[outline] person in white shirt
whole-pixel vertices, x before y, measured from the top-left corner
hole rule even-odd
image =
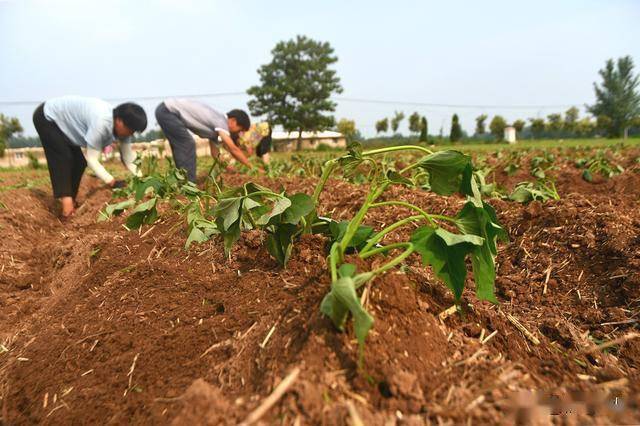
[[[99,178],[112,188],[125,186],[124,181],[117,181],[102,165],[99,160],[102,150],[113,143],[116,139],[120,141],[121,160],[129,171],[134,174],[138,172],[134,163],[135,157],[128,139],[135,132],[143,132],[147,125],[147,118],[144,109],[135,103],[124,103],[114,108],[108,103],[100,99],[76,96],[66,96],[47,100],[34,111],[33,121],[45,152],[54,195],[62,203],[62,217],[67,218],[75,212],[75,202],[82,176],[87,165],[92,169]],[[81,149],[86,147],[86,158]]]

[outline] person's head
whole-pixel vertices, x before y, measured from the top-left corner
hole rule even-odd
[[[144,109],[138,104],[128,102],[119,105],[113,110],[114,128],[113,134],[119,138],[125,138],[130,136],[136,132],[141,132],[145,130],[147,125],[147,118]]]
[[[250,126],[250,119],[248,115],[245,111],[239,109],[235,109],[228,112],[227,115],[229,131],[232,133],[236,133],[243,132],[249,130]]]

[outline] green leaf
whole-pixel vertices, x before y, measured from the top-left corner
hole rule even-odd
[[[357,142],[351,142],[347,147],[347,154],[343,155],[342,157],[338,158],[337,162],[342,169],[345,176],[349,176],[353,175],[357,168],[363,162],[362,149],[362,145]]]
[[[347,318],[348,312],[351,312],[354,322],[354,329],[359,345],[360,362],[363,356],[365,340],[374,322],[373,317],[363,308],[357,295],[355,282],[353,278],[343,276],[332,283],[330,293],[326,295],[321,304],[321,312],[329,317],[338,329],[343,330]]]
[[[135,200],[131,199],[128,199],[114,204],[110,204],[105,207],[103,211],[100,212],[97,221],[100,222],[105,221],[110,219],[114,216],[119,215],[127,209],[135,205]]]
[[[230,259],[232,245],[236,243],[240,237],[241,232],[240,227],[240,220],[237,220],[228,227],[224,227],[224,218],[219,216],[216,220],[216,224],[218,229],[223,237],[225,256]]]
[[[200,243],[204,242],[208,240],[208,238],[199,228],[195,227],[193,227],[186,241],[185,245],[185,249],[188,249],[193,242],[197,242]]]
[[[412,234],[411,239],[415,249],[422,257],[423,263],[431,265],[435,273],[453,292],[457,303],[459,303],[464,287],[467,272],[464,258],[479,245],[483,244],[483,239],[473,235],[464,235],[454,234],[441,228],[432,228],[425,226],[419,228]]]
[[[531,175],[539,179],[544,179],[546,176],[545,172],[543,169],[539,168],[534,168],[531,173],[533,174]]]
[[[352,248],[359,249],[366,244],[367,239],[373,234],[373,228],[369,226],[360,225],[347,247]],[[344,236],[350,221],[340,221],[342,222],[331,221],[329,224],[329,230],[332,236],[332,242],[340,242]]]
[[[593,180],[593,176],[590,170],[589,169],[585,169],[582,174],[582,178],[586,181],[588,182],[592,182]]]
[[[145,223],[150,224],[154,223],[158,217],[157,209],[156,208],[158,198],[154,197],[145,202],[139,204],[132,212],[129,216],[126,221],[126,227],[129,229],[137,229]]]
[[[219,233],[219,231],[214,223],[204,219],[198,219],[191,223],[190,227],[191,231],[185,244],[185,249],[189,248],[192,242],[196,242],[201,243],[209,240],[212,235]]]
[[[243,208],[246,210],[252,210],[262,206],[264,205],[254,200],[249,197],[245,197],[243,203]]]
[[[243,197],[233,197],[231,198],[221,199],[216,205],[213,210],[213,214],[217,219],[220,218],[222,219],[220,228],[225,230],[229,228],[234,224],[239,221],[242,202]]]
[[[262,186],[253,182],[249,182],[244,185],[244,187],[248,194],[251,194],[255,192],[272,192],[269,188]]]
[[[526,186],[517,186],[509,197],[509,199],[521,203],[528,203],[534,199],[534,195],[532,189]]]
[[[389,170],[386,175],[386,178],[393,183],[403,185],[408,187],[412,187],[416,185],[409,179],[401,175],[397,172],[392,170]]]
[[[429,183],[432,191],[441,195],[449,195],[455,192],[465,193],[471,196],[471,181],[472,177],[471,158],[461,152],[452,150],[439,151],[429,155],[419,162],[420,167],[429,172]]]
[[[256,222],[261,225],[265,225],[269,223],[274,218],[278,216],[291,206],[291,201],[287,198],[278,198],[274,203],[271,209],[271,211],[261,216]]]
[[[312,198],[308,194],[299,193],[288,197],[291,203],[289,208],[285,210],[282,216],[282,221],[285,223],[294,224],[298,224],[301,218],[306,216],[315,210],[315,205]]]
[[[266,244],[268,252],[279,262],[282,267],[285,267],[289,259],[293,245],[293,237],[298,231],[298,227],[291,224],[279,224],[276,228],[274,232],[270,233],[267,238]]]
[[[514,201],[522,203],[527,203],[533,200],[546,201],[552,199],[559,199],[555,186],[551,181],[547,184],[538,180],[535,184],[528,182],[522,182],[516,185],[516,187],[512,193],[508,198]]]
[[[163,195],[161,190],[165,184],[159,177],[151,176],[142,181],[138,182],[135,186],[135,200],[138,201],[142,199],[146,193],[149,188],[153,188],[156,195]]]
[[[338,272],[339,277],[345,278],[346,277],[353,277],[355,274],[357,269],[355,265],[347,263],[344,263],[339,267],[337,272]]]
[[[456,222],[460,230],[468,234],[473,234],[482,237],[484,241],[482,245],[474,249],[471,256],[477,295],[479,299],[486,300],[497,303],[494,293],[494,286],[496,274],[495,269],[495,257],[497,253],[496,241],[499,239],[504,241],[508,240],[508,236],[506,232],[499,224],[494,209],[488,204],[484,203],[482,208],[477,207],[474,203],[468,201],[456,217]]]

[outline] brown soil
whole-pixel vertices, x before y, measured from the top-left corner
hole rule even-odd
[[[377,321],[367,340],[364,369],[357,369],[357,346],[352,330],[339,334],[318,309],[329,287],[324,237],[308,236],[298,242],[287,269],[282,270],[263,248],[261,232],[245,233],[227,262],[218,239],[184,250],[185,226],[179,217],[167,212],[159,223],[135,233],[124,230],[122,217],[108,223],[95,224],[97,211],[111,196],[89,177],[82,183],[84,204],[70,224],[58,221],[48,191],[24,188],[1,192],[0,199],[8,208],[0,210],[0,343],[0,424],[236,424],[244,420],[295,367],[300,369],[299,377],[262,420],[270,424],[350,424],[358,415],[365,424],[493,424],[498,423],[631,424],[640,422],[640,339],[635,339],[640,301],[640,174],[633,170],[592,185],[581,180],[580,171],[564,163],[554,173],[562,200],[527,205],[491,200],[512,240],[499,246],[497,288],[499,307],[475,299],[471,277],[464,298],[464,314],[440,315],[454,304],[451,294],[416,257],[369,285],[367,306]],[[356,212],[367,188],[333,180],[321,199],[320,212],[345,219]],[[396,187],[385,197],[407,200],[433,212],[455,212],[464,201]],[[257,181],[273,188],[283,186],[289,193],[313,191],[314,179],[283,178],[275,182],[264,178]],[[408,212],[391,208],[375,210],[366,221],[377,228]],[[507,186],[524,179],[496,172],[496,181]],[[597,349],[596,344],[620,338],[624,341],[606,350]],[[516,318],[534,337],[526,337],[508,318]],[[243,183],[242,175],[227,175],[226,184]],[[408,230],[389,236],[387,242],[406,237]],[[538,404],[528,392],[537,392]]]

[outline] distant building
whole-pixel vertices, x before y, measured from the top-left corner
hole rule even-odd
[[[47,164],[43,149],[39,147],[32,148],[20,148],[6,149],[4,157],[0,158],[0,167],[23,167],[30,165],[30,158],[37,158],[40,164]],[[341,133],[333,131],[315,132],[306,132],[302,131],[302,149],[309,150],[317,149],[321,145],[336,148],[346,148],[346,139]],[[153,155],[161,158],[172,154],[168,141],[163,139],[159,139],[149,142],[132,143],[133,152],[140,152],[142,156]],[[272,135],[273,151],[280,152],[288,152],[296,150],[299,132],[288,132],[274,131]],[[197,156],[206,156],[210,154],[209,140],[200,138],[194,135]],[[119,159],[119,153],[116,149],[107,154],[103,154],[104,160]]]
[[[511,144],[516,143],[516,129],[512,126],[506,126],[504,130],[504,140],[509,143]]]
[[[39,147],[29,147],[25,148],[10,148],[5,150],[4,157],[0,157],[0,167],[23,167],[30,164],[30,159],[33,158],[37,159],[39,164],[46,164],[46,160],[43,149]]]
[[[302,141],[301,148],[307,150],[317,149],[321,144],[333,148],[346,148],[346,139],[341,133],[333,131],[313,132],[307,132],[303,131],[301,139]],[[272,136],[273,150],[276,152],[288,152],[296,150],[299,137],[299,132],[293,132],[273,131]]]

